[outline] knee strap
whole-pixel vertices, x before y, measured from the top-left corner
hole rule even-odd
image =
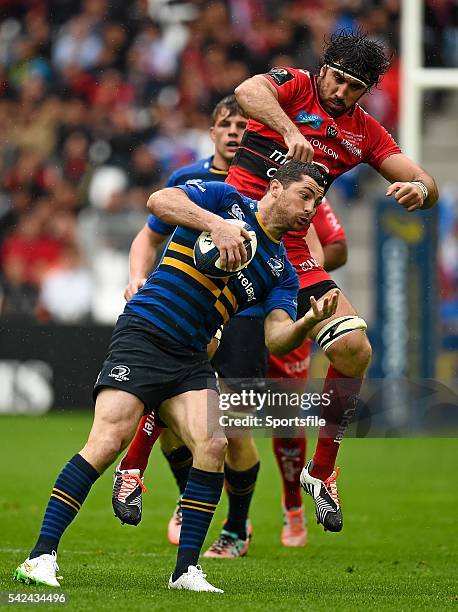
[[[318,333],[315,340],[319,344],[323,351],[326,351],[335,341],[357,329],[366,330],[367,326],[366,322],[360,317],[353,315],[348,315],[334,319],[324,326]]]

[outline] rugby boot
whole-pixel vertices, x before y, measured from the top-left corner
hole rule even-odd
[[[173,573],[170,577],[168,584],[168,589],[187,590],[201,592],[206,592],[223,593],[224,591],[211,585],[206,579],[207,574],[204,574],[200,565],[194,566],[190,565],[187,572],[181,575],[177,580],[173,581]]]
[[[115,515],[120,520],[122,524],[127,524],[135,526],[138,525],[142,517],[142,493],[147,490],[143,483],[143,479],[140,476],[140,469],[119,470],[119,464],[115,471],[113,479],[112,504]]]
[[[282,545],[286,547],[303,547],[307,544],[308,538],[308,530],[305,518],[304,508],[300,506],[300,508],[288,510],[283,507],[283,512],[284,522],[281,537]]]
[[[13,579],[26,584],[39,585],[54,587],[60,587],[59,579],[63,578],[56,575],[59,570],[57,563],[57,555],[55,551],[50,554],[43,554],[32,559],[26,559],[15,571]]]
[[[235,558],[242,557],[246,555],[250,545],[252,537],[252,528],[250,522],[247,520],[247,537],[245,540],[240,538],[236,533],[228,531],[223,528],[218,538],[209,549],[202,555],[207,558]]]
[[[300,476],[301,487],[314,499],[316,511],[317,522],[323,525],[325,530],[333,532],[340,532],[343,527],[343,520],[339,500],[336,481],[340,468],[335,471],[324,481],[314,477],[309,473],[313,462],[309,461],[303,469]]]

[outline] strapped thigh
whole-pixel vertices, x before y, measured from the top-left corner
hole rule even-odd
[[[355,315],[346,315],[334,319],[325,325],[317,334],[315,340],[320,346],[324,352],[337,340],[357,329],[366,330],[367,326],[366,322],[361,318]]]

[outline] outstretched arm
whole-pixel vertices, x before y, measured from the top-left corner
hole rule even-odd
[[[308,162],[312,161],[314,152],[313,148],[286,114],[278,101],[277,91],[267,79],[261,75],[256,75],[241,83],[234,91],[238,103],[248,116],[263,123],[283,136],[288,149],[287,158]]]
[[[392,155],[383,161],[379,169],[380,174],[385,178],[392,183],[388,188],[386,194],[388,196],[394,195],[397,202],[404,208],[411,212],[420,208],[427,209],[432,207],[437,202],[439,195],[435,181],[426,171],[404,154],[400,153]],[[425,185],[428,194],[425,199],[421,185],[415,183],[416,181]]]
[[[270,353],[277,355],[282,355],[290,352],[301,345],[306,339],[310,332],[317,323],[332,316],[336,311],[340,292],[336,289],[330,296],[322,299],[317,303],[313,296],[310,298],[311,308],[306,314],[295,322],[291,318],[285,311],[278,309],[271,311],[266,318],[264,323],[266,345]]]

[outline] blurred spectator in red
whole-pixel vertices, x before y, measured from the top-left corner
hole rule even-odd
[[[114,69],[109,69],[102,72],[99,82],[93,88],[89,97],[89,101],[93,106],[98,107],[105,113],[109,113],[117,105],[127,105],[133,103],[135,96],[134,88],[131,85],[124,81],[120,72]]]
[[[72,183],[78,185],[89,171],[90,167],[88,156],[88,148],[89,144],[87,136],[82,132],[76,131],[68,135],[63,144],[61,161],[62,167],[62,175]]]
[[[19,151],[18,158],[6,174],[3,185],[7,190],[12,192],[21,191],[28,191],[34,196],[39,196],[44,194],[48,186],[48,178],[45,165],[42,157],[38,152],[31,150],[25,149]]]
[[[0,265],[3,271],[14,265],[16,271],[15,276],[20,282],[38,287],[46,271],[53,267],[59,258],[62,246],[62,241],[50,234],[48,225],[52,212],[52,201],[48,198],[41,198],[35,205],[32,211],[22,214],[16,228],[8,235],[0,249]]]

